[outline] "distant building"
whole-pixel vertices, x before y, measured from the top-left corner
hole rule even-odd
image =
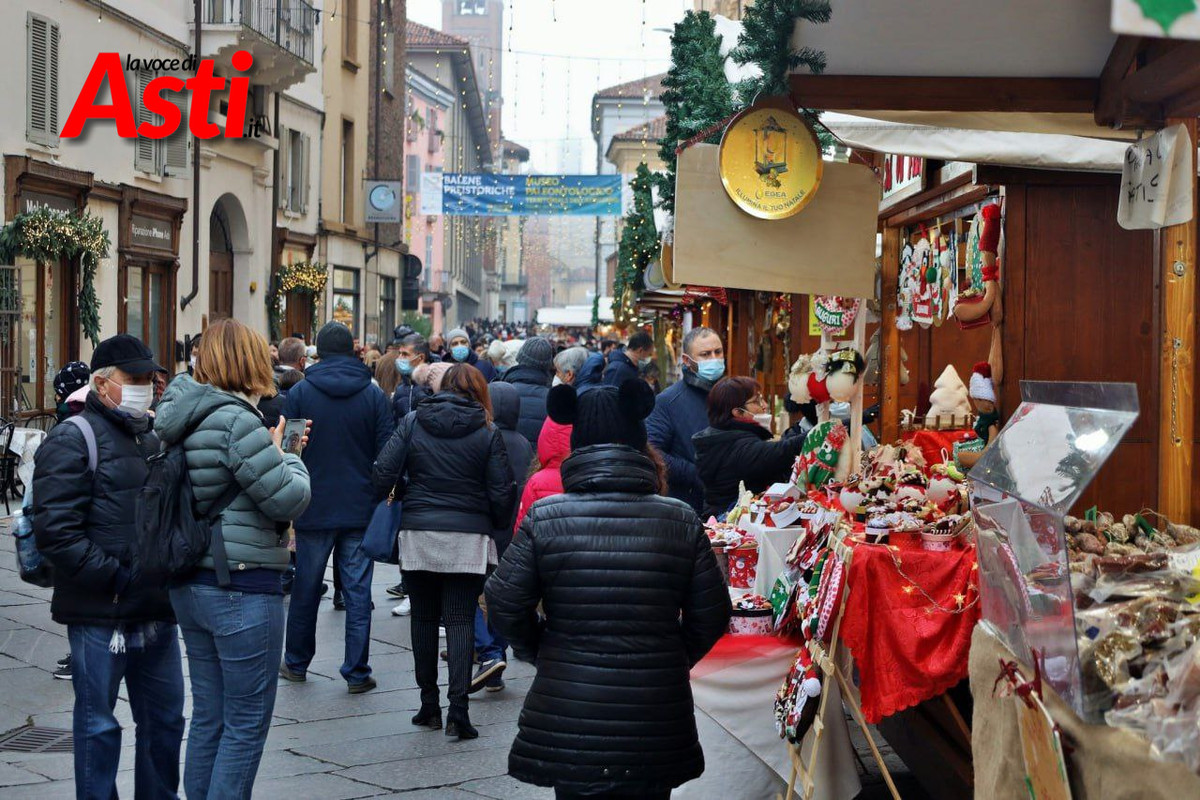
[[[526,218],[512,216],[498,220],[497,268],[500,278],[500,289],[496,317],[509,322],[528,322],[531,310],[527,297],[528,280],[523,261],[522,231]],[[502,172],[506,174],[517,174],[525,172],[530,156],[528,149],[514,142],[503,140],[501,144]]]
[[[446,132],[444,128],[452,108],[456,105],[454,92],[409,65],[405,73],[408,108],[405,131],[404,238],[410,243],[411,251],[422,259],[422,312],[432,318],[433,330],[443,331],[446,300],[453,297],[453,290],[444,258],[444,236],[445,224],[442,216],[421,214],[421,178],[427,174],[440,174],[444,169]]]
[[[634,174],[640,164],[645,163],[652,172],[664,170],[665,166],[659,154],[659,142],[666,134],[666,115],[657,117],[647,123],[617,134],[612,137],[605,155],[607,162],[613,165],[619,174],[628,175]]]
[[[707,11],[712,14],[724,16],[730,19],[741,20],[746,8],[753,6],[755,0],[694,0],[695,11]]]

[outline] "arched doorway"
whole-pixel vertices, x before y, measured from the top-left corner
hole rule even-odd
[[[209,246],[209,321],[233,317],[234,299],[235,257],[248,252],[248,235],[245,217],[240,202],[231,194],[225,194],[218,199],[210,215]]]

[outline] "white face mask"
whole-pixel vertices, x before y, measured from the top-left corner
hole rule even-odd
[[[552,386],[558,386],[563,384],[563,381],[559,378],[556,374],[552,382]]]
[[[121,385],[121,402],[118,406],[118,410],[124,411],[134,417],[142,417],[149,410],[153,397],[153,385]]]
[[[770,413],[764,413],[762,414],[755,414],[753,418],[755,422],[766,430],[771,432],[771,428],[773,417]]]

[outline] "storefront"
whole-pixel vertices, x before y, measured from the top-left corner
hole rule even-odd
[[[39,264],[31,259],[19,257],[15,261],[8,285],[19,287],[20,305],[5,303],[3,344],[0,348],[0,416],[30,416],[54,410],[53,376],[62,364],[80,357],[80,326],[77,299],[79,284],[79,266],[64,258]],[[46,209],[57,213],[70,214],[82,211],[93,185],[93,174],[32,160],[26,156],[5,156],[6,192],[6,219],[11,220],[15,215]]]
[[[298,287],[280,294],[278,301],[278,321],[269,323],[273,329],[268,333],[273,342],[292,335],[312,343],[316,332],[313,327],[316,298],[312,290],[305,287]],[[278,255],[276,263],[282,266],[276,268],[274,277],[275,285],[274,289],[278,291],[278,282],[285,265],[289,269],[294,265],[311,263],[316,244],[316,236],[280,227],[276,229]]]
[[[120,189],[120,205],[118,243],[118,276],[119,296],[123,301],[118,303],[118,331],[141,338],[152,350],[156,361],[169,369],[178,359],[175,346],[176,317],[174,310],[179,254],[179,236],[182,219],[188,205],[187,200],[123,185]]]

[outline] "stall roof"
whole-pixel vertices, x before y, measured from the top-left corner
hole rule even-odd
[[[804,106],[901,122],[970,129],[1129,137],[1139,127],[1158,127],[1165,118],[1195,115],[1200,108],[1200,42],[1184,42],[1116,35],[1109,26],[1110,3],[1093,0],[921,0],[837,0],[828,24],[797,23],[792,43],[795,48],[810,47],[824,52],[828,65],[823,75],[792,74],[791,89],[795,100]]]
[[[584,305],[570,305],[563,307],[544,307],[537,310],[537,324],[558,327],[591,327],[593,309],[591,303]],[[601,322],[612,322],[612,316],[611,310],[613,298],[609,296],[601,296],[599,303],[599,317]]]

